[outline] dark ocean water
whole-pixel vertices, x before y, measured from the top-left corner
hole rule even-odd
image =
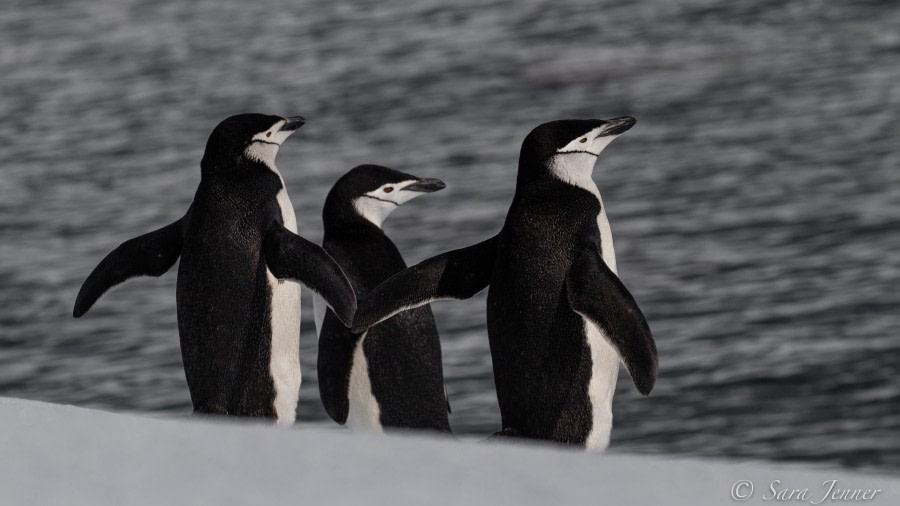
[[[180,357],[175,315],[175,275],[134,280],[103,298],[83,320],[71,319],[76,290],[96,263],[121,241],[174,221],[187,209],[199,179],[199,159],[212,126],[227,115],[249,111],[306,116],[310,122],[281,149],[279,161],[305,237],[320,242],[323,197],[336,177],[357,164],[372,162],[448,182],[448,190],[410,202],[388,219],[386,229],[410,262],[484,239],[499,230],[513,192],[519,143],[533,126],[555,118],[636,116],[639,124],[603,152],[594,174],[610,214],[621,277],[639,302],[656,335],[662,373],[650,398],[641,398],[623,371],[615,400],[612,449],[632,452],[742,456],[824,462],[885,470],[900,470],[900,59],[900,6],[894,2],[708,1],[454,2],[384,0],[358,3],[279,1],[137,1],[33,2],[6,0],[0,14],[0,394],[114,410],[186,415],[191,409]],[[433,305],[443,339],[446,380],[455,432],[475,436],[500,429],[481,296]],[[327,419],[318,399],[311,300],[305,291],[301,342],[304,377],[298,426]]]

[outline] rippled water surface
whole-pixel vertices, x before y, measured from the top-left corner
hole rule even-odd
[[[654,328],[662,371],[651,397],[641,398],[623,371],[615,398],[613,448],[622,451],[731,455],[815,461],[900,470],[900,89],[900,9],[895,2],[667,2],[435,2],[258,1],[140,1],[32,2],[11,0],[0,10],[0,394],[108,409],[186,415],[190,410],[175,322],[175,274],[132,281],[103,298],[81,321],[70,317],[76,292],[94,265],[121,241],[176,220],[187,209],[199,179],[199,162],[209,131],[223,117],[245,111],[304,115],[310,122],[283,147],[278,158],[305,237],[320,241],[323,197],[339,174],[366,161],[448,182],[448,190],[418,199],[393,214],[385,226],[409,262],[484,239],[499,230],[513,192],[519,143],[533,126],[553,118],[636,116],[639,124],[604,152],[595,171],[615,235],[620,273]],[[469,301],[434,304],[444,348],[445,371],[456,433],[482,436],[499,429],[481,294]],[[304,377],[299,414],[301,424],[328,419],[318,401],[311,299],[305,294],[301,342]]]

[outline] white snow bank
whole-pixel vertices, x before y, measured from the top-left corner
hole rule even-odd
[[[771,481],[781,479],[782,488],[810,488],[808,504],[815,504],[825,492],[822,482],[836,479],[840,488],[881,489],[871,504],[900,504],[900,479],[884,476],[866,476],[839,470],[805,470],[762,463],[742,464],[645,456],[593,455],[542,447],[453,441],[408,435],[361,435],[338,430],[296,428],[287,430],[266,426],[196,420],[159,420],[0,397],[0,505],[275,505],[413,505],[418,506],[491,504],[532,505],[717,505],[730,504],[733,484],[741,479],[755,482],[754,496],[743,504],[766,504]]]

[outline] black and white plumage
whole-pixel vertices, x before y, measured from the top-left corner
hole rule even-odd
[[[294,422],[301,378],[299,358],[300,282],[324,297],[344,322],[350,322],[356,307],[356,297],[343,271],[322,248],[298,236],[296,218],[274,160],[281,143],[305,122],[303,118],[244,113],[222,121],[210,135],[201,164],[201,181],[187,214],[171,225],[122,243],[97,266],[84,283],[75,302],[74,317],[81,317],[106,290],[136,275],[161,276],[180,258],[176,297],[182,356],[194,411],[200,413],[274,418],[280,425]]]
[[[597,186],[590,177],[599,151],[636,122],[632,117],[609,120],[564,120],[541,124],[526,137],[521,149],[515,196],[501,232],[487,241],[430,258],[390,278],[362,299],[354,321],[354,330],[360,330],[401,311],[444,298],[466,299],[490,285],[487,304],[487,323],[503,430],[498,435],[545,439],[601,451],[608,445],[612,421],[611,405],[621,358],[641,394],[648,395],[657,377],[658,362],[654,340],[639,307],[617,276],[611,232]]]
[[[353,333],[338,321],[333,311],[324,307],[318,296],[315,301],[317,330],[319,334],[318,371],[320,395],[327,412],[336,422],[354,427],[379,430],[386,428],[430,429],[449,433],[448,406],[444,388],[439,336],[430,307],[425,305],[392,317],[360,333]],[[357,294],[361,296],[406,267],[403,257],[381,228],[383,220],[401,205],[412,198],[444,188],[443,182],[435,179],[424,179],[376,165],[364,165],[353,169],[339,179],[328,194],[323,211],[324,233],[323,247],[345,271]]]

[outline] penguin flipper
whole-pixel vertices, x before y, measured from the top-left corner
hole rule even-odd
[[[468,247],[455,250],[425,260],[394,275],[378,286],[362,299],[353,323],[353,331],[357,333],[362,332],[374,325],[400,312],[415,308],[440,299],[467,299],[482,291],[490,282],[496,255],[497,235],[484,241]]]
[[[656,346],[647,322],[634,299],[624,285],[601,258],[598,249],[591,247],[585,247],[576,259],[569,272],[566,284],[567,295],[572,309],[586,318],[602,330],[607,340],[617,351],[641,394],[648,395],[652,389],[658,373],[658,360]]]
[[[321,329],[319,339],[317,363],[317,373],[320,398],[325,410],[334,421],[341,425],[346,423],[349,413],[349,402],[350,382],[353,365],[355,350],[361,335],[353,333],[339,321],[332,310],[327,310]]]
[[[170,269],[180,256],[183,241],[182,230],[183,218],[160,229],[129,240],[123,243],[105,257],[86,279],[77,296],[73,312],[73,317],[78,318],[85,314],[100,297],[111,288],[133,277],[140,276],[148,276],[159,277]]]
[[[344,325],[350,327],[357,305],[357,299],[350,282],[341,268],[323,248],[289,231],[282,224],[275,222],[263,241],[263,251],[268,268],[276,278],[296,280],[322,297]]]

